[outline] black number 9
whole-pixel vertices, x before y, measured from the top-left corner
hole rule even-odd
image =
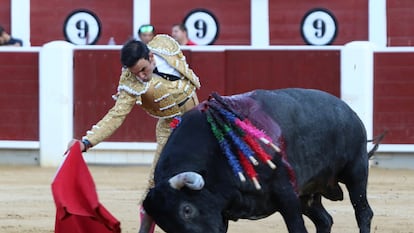
[[[325,23],[322,19],[318,19],[314,21],[313,26],[316,30],[315,32],[315,36],[318,38],[322,38],[324,35],[326,31],[326,27]]]
[[[194,28],[197,30],[196,33],[197,38],[204,38],[206,35],[207,29],[207,25],[205,21],[201,20],[196,20],[194,23]]]
[[[79,31],[78,35],[80,39],[81,38],[86,38],[88,34],[89,30],[89,26],[87,22],[88,21],[83,20],[79,20],[76,24],[76,27]]]

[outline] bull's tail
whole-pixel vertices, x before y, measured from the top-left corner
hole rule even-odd
[[[388,131],[384,131],[383,133],[370,140],[367,140],[367,142],[372,142],[374,143],[374,147],[368,152],[368,158],[370,158],[374,155],[378,148],[380,143],[383,139],[385,136],[387,132]]]

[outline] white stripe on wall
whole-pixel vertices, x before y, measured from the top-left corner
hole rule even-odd
[[[251,5],[250,3],[251,9],[251,46],[269,46],[269,4],[268,0],[251,0]]]
[[[11,6],[11,30],[10,35],[11,33],[12,37],[18,38],[22,40],[24,46],[29,46],[31,45],[30,38],[30,0],[20,0],[18,1],[14,0],[10,0]]]
[[[369,26],[368,24],[369,32],[369,41],[375,44],[376,46],[381,47],[385,47],[387,44],[387,24],[386,11],[387,13],[386,6],[386,0],[370,0],[369,3],[369,11],[368,15],[369,19]]]
[[[148,24],[151,23],[150,20],[151,4],[151,0],[133,0],[133,23],[132,21],[133,29],[133,34],[132,34],[134,38],[138,38],[137,32],[140,26],[144,24]]]

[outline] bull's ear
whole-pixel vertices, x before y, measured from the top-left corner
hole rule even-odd
[[[201,190],[204,186],[204,181],[203,177],[199,174],[195,172],[185,172],[178,174],[173,177],[169,179],[170,186],[175,189],[179,190],[183,187],[185,186],[193,190]]]

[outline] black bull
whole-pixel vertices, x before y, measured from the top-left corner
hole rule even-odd
[[[143,204],[146,211],[165,232],[172,233],[211,233],[226,232],[229,220],[264,218],[278,211],[283,217],[289,232],[307,232],[302,215],[309,217],[315,225],[318,232],[330,232],[333,220],[321,203],[321,196],[331,200],[343,200],[343,192],[338,182],[344,183],[348,190],[359,228],[362,233],[370,232],[370,226],[373,213],[367,201],[367,186],[369,158],[376,149],[377,145],[368,154],[366,131],[360,119],[343,101],[327,93],[315,90],[297,89],[258,90],[238,95],[223,97],[227,103],[257,126],[265,131],[281,148],[283,152],[277,153],[269,148],[264,149],[273,156],[272,161],[278,168],[273,169],[261,162],[256,168],[261,189],[257,189],[250,180],[243,182],[234,174],[215,137],[207,120],[205,111],[208,106],[205,102],[183,115],[181,122],[171,135],[163,150],[155,171],[155,187],[150,190]]]

